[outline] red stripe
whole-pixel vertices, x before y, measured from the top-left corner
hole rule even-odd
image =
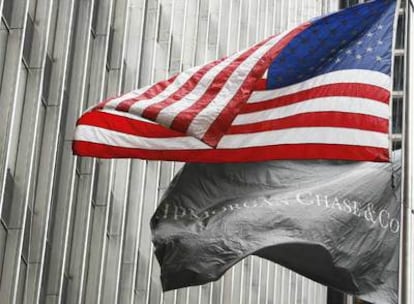
[[[116,110],[121,111],[128,112],[131,106],[137,102],[149,99],[159,94],[167,88],[170,84],[174,82],[174,81],[178,75],[174,75],[174,76],[167,80],[163,81],[161,81],[151,86],[150,88],[140,95],[134,98],[121,102],[116,108]]]
[[[240,111],[240,104],[245,103],[250,96],[255,82],[260,79],[273,60],[277,57],[288,43],[304,30],[310,26],[310,23],[306,23],[291,31],[289,34],[282,39],[263,56],[252,69],[240,88],[228,104],[209,127],[202,140],[209,145],[215,147],[236,116]]]
[[[269,100],[245,104],[241,110],[241,113],[247,113],[280,107],[307,100],[317,98],[324,97],[343,96],[364,98],[377,101],[388,104],[390,97],[390,91],[380,87],[372,85],[357,83],[339,83],[337,84],[333,84],[325,85],[301,91],[291,94]]]
[[[84,125],[93,126],[124,133],[139,136],[151,138],[160,138],[177,137],[186,136],[186,135],[177,131],[169,129],[156,123],[145,122],[113,114],[97,111],[87,112],[78,120],[77,125]]]
[[[170,127],[173,129],[181,131],[186,132],[189,126],[193,120],[200,112],[203,109],[216,97],[221,90],[223,86],[228,79],[236,69],[258,49],[267,42],[274,37],[271,37],[263,41],[250,48],[234,60],[216,76],[209,86],[205,92],[196,102],[186,109],[184,110],[175,117]]]
[[[271,160],[296,159],[300,160],[311,159],[354,160],[352,161],[375,161],[384,162],[389,161],[389,149],[345,145],[311,144],[282,145],[250,148],[222,150],[215,149],[207,150],[148,150],[118,147],[81,141],[73,141],[73,152],[80,156],[86,156],[104,158],[138,158],[152,160],[162,160],[192,162],[207,162],[211,163],[230,162],[250,162]]]
[[[387,133],[389,132],[388,120],[372,116],[361,114],[334,112],[314,112],[308,113],[299,114],[280,119],[259,122],[250,124],[240,125],[232,125],[225,134],[245,134],[264,131],[276,130],[300,127],[335,127],[350,128]]]
[[[258,79],[255,83],[253,89],[253,91],[262,91],[267,90],[267,79]]]
[[[234,134],[246,134],[264,131],[277,130],[289,128],[304,127],[336,127],[351,128],[385,133],[389,132],[388,120],[367,115],[335,112],[317,112],[313,113],[307,113],[291,116],[286,118],[241,125],[234,125],[230,127],[226,133],[227,135]],[[77,125],[85,125],[98,127],[127,134],[151,138],[167,138],[188,136],[184,133],[175,131],[158,124],[146,121],[142,121],[104,112],[95,111],[86,113],[79,119]]]
[[[147,107],[143,112],[142,116],[151,120],[155,121],[160,111],[161,111],[166,107],[178,101],[179,101],[192,91],[200,81],[206,73],[221,62],[227,58],[223,58],[215,61],[204,66],[197,72],[183,85],[174,93],[166,99],[162,101]]]

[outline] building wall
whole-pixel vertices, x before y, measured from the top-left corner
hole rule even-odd
[[[89,0],[0,0],[0,106],[0,303],[239,303],[326,303],[326,288],[270,262],[254,257],[246,259],[228,271],[221,280],[203,286],[162,293],[159,278],[159,267],[152,253],[149,220],[170,180],[183,164],[168,162],[153,162],[137,160],[102,160],[73,157],[71,150],[72,134],[76,120],[84,110],[101,100],[160,80],[182,70],[234,52],[307,19],[337,9],[337,0]]]

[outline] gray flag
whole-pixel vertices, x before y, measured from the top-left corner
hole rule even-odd
[[[187,286],[203,284],[218,279],[225,271],[245,257],[253,254],[275,262],[323,284],[377,303],[397,303],[398,269],[398,254],[400,223],[400,184],[401,166],[400,153],[394,153],[393,163],[330,161],[277,161],[258,163],[230,164],[187,164],[176,176],[167,190],[151,222],[156,255],[161,267],[161,278],[164,290],[170,290]]]

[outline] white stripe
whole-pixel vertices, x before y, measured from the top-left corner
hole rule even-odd
[[[389,135],[385,133],[345,128],[319,127],[309,127],[305,128],[295,128],[279,130],[260,132],[250,134],[228,135],[224,136],[218,144],[217,149],[232,149],[272,145],[295,144],[330,144],[353,145],[385,148],[389,148]]]
[[[142,92],[130,92],[128,93],[113,99],[107,103],[105,104],[104,108],[115,108],[122,102],[126,100],[132,99],[137,97],[138,96],[142,93],[143,93],[143,89]]]
[[[164,90],[157,95],[157,99],[153,98],[145,100],[140,101],[140,104],[146,102],[151,102],[152,100],[156,100],[153,102],[157,102],[163,99],[166,94],[167,98],[171,93],[175,91],[177,86],[181,86],[184,83],[195,73],[202,67],[198,66],[183,72],[174,80],[171,84],[164,88]],[[138,97],[140,95],[154,85],[149,85],[142,88],[133,91],[112,100],[105,105],[105,108],[109,109],[113,109],[117,107],[121,102]]]
[[[234,71],[217,96],[194,118],[188,129],[188,133],[198,138],[202,138],[207,131],[211,124],[219,116],[222,111],[235,95],[245,80],[247,76],[253,68],[262,57],[267,52],[291,31],[287,31],[269,40],[265,45],[258,49]]]
[[[388,104],[363,98],[351,97],[344,97],[324,97],[307,100],[289,105],[266,110],[243,114],[238,115],[233,122],[233,125],[240,125],[260,122],[277,119],[285,118],[290,116],[304,113],[321,112],[337,112],[363,114],[383,118],[388,120],[390,113],[390,109]]]
[[[384,133],[354,129],[342,128],[320,127],[311,127],[307,128],[296,128],[261,132],[250,134],[228,135],[224,136],[217,147],[217,149],[234,149],[259,147],[271,145],[300,144],[333,144],[388,148],[389,139],[389,135]],[[188,136],[180,137],[158,138],[150,138],[137,136],[92,126],[83,125],[79,125],[76,129],[74,140],[116,146],[124,148],[134,148],[150,150],[210,150],[212,148],[195,138]]]
[[[206,150],[212,148],[199,140],[190,136],[166,138],[150,138],[137,136],[93,126],[83,125],[78,125],[76,129],[74,138],[75,140],[121,147],[126,148],[136,148],[150,150],[177,150],[192,149],[190,150],[201,149]]]
[[[196,66],[179,74],[174,80],[171,84],[170,84],[162,91],[158,94],[151,98],[147,99],[140,100],[139,102],[134,104],[129,108],[129,112],[135,114],[140,115],[146,107],[159,102],[167,98],[174,93],[192,77],[196,73],[204,66]]]
[[[359,83],[377,86],[390,91],[392,82],[390,76],[381,72],[358,69],[351,69],[349,70],[344,70],[332,72],[314,77],[299,83],[282,88],[272,90],[258,91],[254,91],[247,102],[252,103],[264,101],[283,96],[296,93],[300,91],[313,88],[324,85],[343,83]]]
[[[142,94],[143,93],[151,87],[150,85],[144,87],[133,91],[118,97],[113,99],[107,103],[105,104],[104,108],[115,108],[121,103],[124,101],[135,98]]]

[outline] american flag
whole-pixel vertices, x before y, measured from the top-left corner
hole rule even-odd
[[[76,155],[106,158],[135,158],[192,162],[230,162],[261,161],[279,159],[330,159],[388,161],[390,142],[389,129],[391,84],[392,52],[396,1],[377,0],[349,8],[305,23],[280,35],[270,37],[248,49],[219,60],[184,71],[169,79],[102,102],[82,115],[77,124],[73,144],[73,150]]]

